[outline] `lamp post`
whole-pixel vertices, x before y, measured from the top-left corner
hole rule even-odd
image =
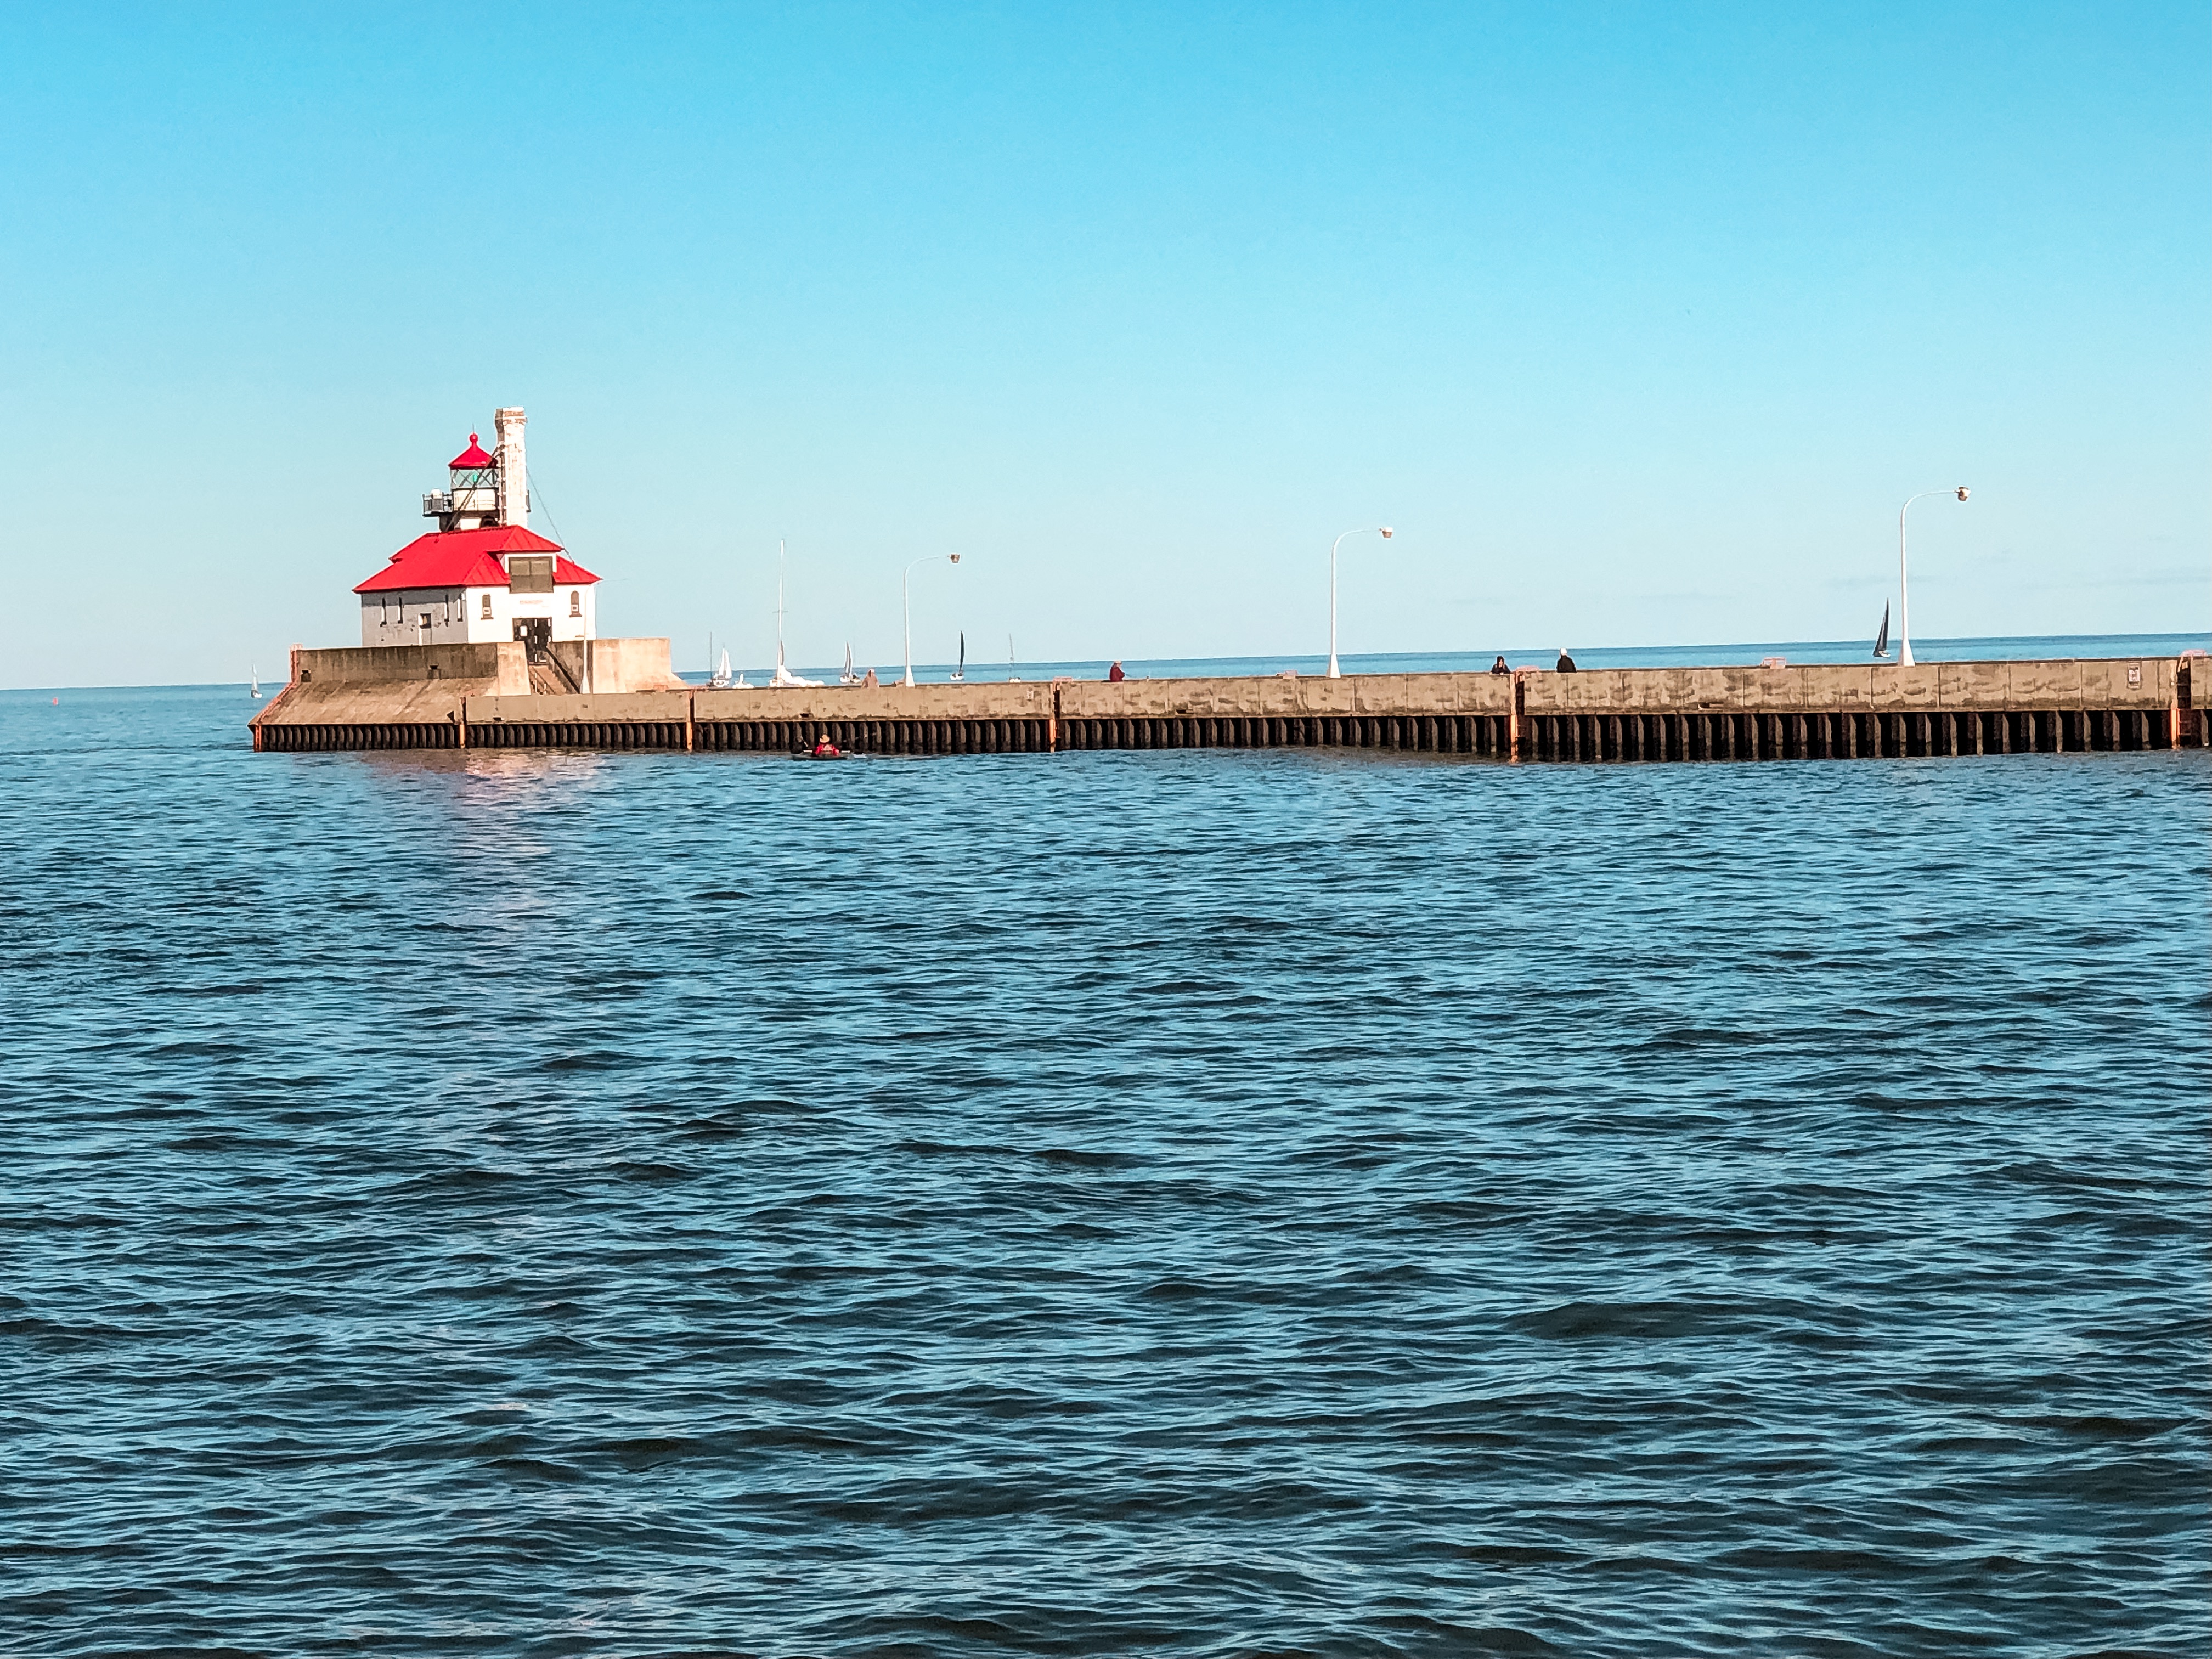
[[[1340,678],[1337,649],[1338,637],[1338,551],[1343,540],[1354,534],[1377,533],[1385,539],[1392,538],[1395,532],[1387,526],[1345,532],[1333,542],[1331,555],[1329,644],[1329,654],[1327,678]]]
[[[1949,489],[1920,492],[1908,498],[1899,511],[1899,550],[1900,586],[1899,601],[1900,666],[1912,666],[1915,663],[1910,641],[1909,611],[1906,561],[1906,514],[1913,501],[1929,496],[1952,495],[1961,503],[1968,500],[1970,492],[1966,485]]]
[[[910,688],[915,685],[912,667],[910,617],[909,578],[911,571],[920,564],[942,558],[957,566],[961,556],[957,552],[945,556],[925,556],[910,562],[902,574],[902,629],[904,640],[905,670],[902,685]]]

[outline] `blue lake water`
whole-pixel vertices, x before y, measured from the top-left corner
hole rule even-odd
[[[1535,767],[1309,751],[1169,751],[808,765],[744,755],[250,754],[240,691],[0,694],[0,1651],[555,1655],[2202,1655],[2208,1620],[2206,1049],[2212,756],[2197,752],[1673,766]]]

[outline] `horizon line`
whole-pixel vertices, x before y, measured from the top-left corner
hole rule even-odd
[[[1932,636],[1919,642],[1923,653],[1939,646],[1986,645],[2031,641],[2167,641],[2199,637],[2212,649],[2212,629],[2100,634],[2067,634]],[[1326,662],[1327,653],[1286,653],[1264,655],[1126,658],[1041,658],[1028,659],[1030,667],[1096,667],[1103,671],[1115,660],[1128,665]],[[1865,647],[1861,641],[1777,640],[1671,645],[1581,646],[1572,648],[1592,654],[1641,652],[1736,651],[1800,648],[1857,651]],[[247,686],[250,682],[222,680],[208,682],[115,683],[0,687],[0,695],[46,695],[67,691],[165,690],[211,690]],[[1340,653],[1346,662],[1419,659],[1548,654],[1559,647]],[[996,672],[1000,664],[979,661],[974,684],[993,684],[981,674]],[[915,663],[916,672],[949,670],[953,664]],[[743,672],[770,672],[771,664],[733,665]],[[1668,665],[1727,667],[1753,665],[1717,662]],[[2160,652],[2118,652],[2116,656],[2171,654]],[[678,677],[708,671],[672,668]],[[272,687],[289,684],[288,679],[268,681]],[[361,647],[302,647],[308,649],[356,649]],[[835,664],[822,672],[836,672]]]

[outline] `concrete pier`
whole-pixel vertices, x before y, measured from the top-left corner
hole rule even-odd
[[[1199,748],[1355,747],[1528,762],[1747,760],[2132,750],[2207,745],[2212,661],[2201,657],[1872,665],[1347,676],[1344,678],[1242,678],[732,690],[682,687],[668,672],[665,641],[593,641],[595,659],[563,670],[578,691],[548,693],[518,644],[295,653],[293,679],[250,723],[256,749],[283,751],[404,748],[576,748],[792,753],[827,735],[842,748],[872,754],[939,755]]]

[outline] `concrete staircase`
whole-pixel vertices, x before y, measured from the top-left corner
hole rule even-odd
[[[562,696],[577,694],[580,690],[563,665],[556,659],[549,657],[543,660],[531,662],[528,665],[531,692],[536,695]]]

